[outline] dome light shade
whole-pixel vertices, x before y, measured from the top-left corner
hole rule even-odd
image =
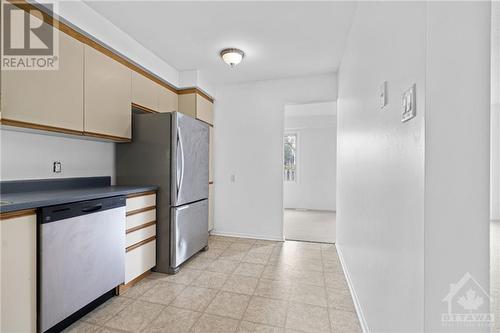
[[[224,62],[230,66],[233,67],[239,64],[242,60],[244,56],[244,52],[242,50],[234,48],[228,48],[223,50],[219,53]]]

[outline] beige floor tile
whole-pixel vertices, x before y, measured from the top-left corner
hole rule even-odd
[[[115,329],[113,329],[106,327],[102,327],[96,332],[99,333],[122,333],[123,331]]]
[[[230,249],[226,249],[219,257],[221,259],[232,260],[236,261],[240,261],[246,256],[247,252],[247,251],[238,250],[232,249],[228,248]]]
[[[286,317],[287,305],[286,301],[265,298],[257,296],[253,296],[249,304],[244,316],[244,320],[274,326],[280,327],[284,327]]]
[[[203,288],[191,286],[187,286],[182,292],[171,304],[172,305],[178,307],[192,310],[197,311],[203,311],[213,299],[217,293],[217,291],[212,289]]]
[[[258,243],[254,244],[250,250],[251,251],[255,253],[263,253],[272,254],[273,251],[275,247],[274,245],[264,244],[256,244]]]
[[[229,276],[228,274],[216,272],[206,271],[204,271],[199,277],[190,284],[194,286],[212,289],[218,289],[222,288],[222,287]]]
[[[256,239],[248,238],[236,238],[236,240],[234,241],[241,243],[251,244],[253,245],[256,241]]]
[[[133,302],[133,299],[125,297],[119,296],[118,297],[114,297],[103,304],[81,319],[83,321],[95,324],[102,325],[108,320],[122,310],[129,304]]]
[[[209,240],[208,246],[209,244],[209,249],[219,249],[226,250],[232,243],[227,241],[213,240]]]
[[[339,261],[330,259],[327,259],[323,258],[323,267],[324,271],[334,272],[343,273],[343,270],[341,265]]]
[[[244,262],[241,262],[237,268],[234,272],[234,274],[253,277],[260,277],[263,271],[265,266],[261,264],[256,264]]]
[[[328,306],[332,308],[343,310],[354,312],[355,310],[353,301],[349,290],[337,289],[326,288],[327,298],[328,302]]]
[[[326,291],[324,287],[321,287],[304,284],[293,284],[291,290],[291,294],[290,301],[320,306],[327,307],[327,302]]]
[[[62,332],[67,333],[91,333],[98,332],[101,328],[102,327],[87,322],[81,321],[77,321],[69,327]]]
[[[329,316],[327,308],[299,303],[290,302],[289,306],[286,323],[287,328],[295,329],[306,332],[330,332],[330,325]]]
[[[270,255],[270,253],[265,253],[250,251],[248,251],[248,252],[244,258],[243,257],[241,261],[251,263],[261,264],[265,265],[269,261]]]
[[[283,281],[266,279],[260,279],[256,289],[253,295],[283,300],[289,300],[291,293],[291,283],[287,281]]]
[[[196,324],[192,331],[196,333],[230,333],[235,332],[238,327],[238,320],[208,314],[204,314]]]
[[[326,287],[331,288],[344,290],[348,290],[348,288],[346,280],[344,274],[340,272],[326,272],[324,273],[325,283]]]
[[[258,283],[258,279],[253,277],[249,277],[238,275],[231,275],[227,280],[221,290],[232,292],[250,295],[252,295]]]
[[[249,243],[235,242],[234,244],[233,242],[229,248],[229,249],[239,251],[247,251],[251,249],[253,244]]]
[[[285,329],[276,327],[266,325],[258,324],[245,321],[242,321],[238,330],[238,333],[283,333]]]
[[[209,241],[212,240],[220,241],[229,242],[231,243],[236,241],[238,239],[235,237],[224,236],[216,235],[210,235],[209,237]]]
[[[228,260],[226,259],[218,258],[218,259],[214,261],[211,265],[208,266],[206,270],[208,271],[224,273],[228,274],[232,273],[236,269],[239,264],[239,261]]]
[[[147,291],[152,288],[157,284],[159,280],[153,279],[143,279],[136,284],[132,287],[128,289],[124,294],[123,292],[123,296],[136,299],[137,298],[141,296]]]
[[[220,256],[220,254],[226,249],[216,248],[209,248],[209,250],[207,251],[201,252],[197,255],[200,257],[212,259],[214,259],[214,260]]]
[[[227,292],[220,292],[208,307],[205,312],[211,314],[234,318],[237,319],[241,319],[248,305],[251,296]]]
[[[287,278],[287,272],[285,266],[266,265],[263,272],[261,276],[261,278],[276,280],[283,280]]]
[[[167,305],[171,303],[184,289],[187,286],[180,284],[161,281],[141,296],[139,298],[140,300]]]
[[[105,325],[108,327],[131,332],[137,332],[143,329],[158,316],[164,307],[163,305],[155,304],[136,300],[108,321]]]
[[[165,281],[179,284],[183,284],[187,285],[194,281],[202,272],[203,271],[181,267],[180,271],[176,274],[172,275],[163,274],[165,275],[160,279],[158,280]]]
[[[330,309],[330,320],[333,333],[342,333],[346,332],[353,333],[360,333],[362,332],[357,315],[354,312]]]
[[[196,256],[191,259],[183,265],[183,268],[195,269],[199,270],[203,270],[214,261],[214,259],[201,256]]]
[[[164,309],[156,319],[146,328],[144,332],[151,333],[181,333],[188,332],[202,314],[199,312],[169,306]]]

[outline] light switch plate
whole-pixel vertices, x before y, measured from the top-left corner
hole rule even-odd
[[[383,109],[387,104],[387,81],[384,81],[381,85],[379,90],[379,94],[380,108]]]
[[[416,91],[415,84],[413,84],[410,88],[403,93],[402,100],[402,115],[401,120],[402,122],[406,122],[410,120],[416,116]]]

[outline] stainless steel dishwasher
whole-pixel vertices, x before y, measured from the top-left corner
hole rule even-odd
[[[75,315],[90,304],[106,294],[111,293],[114,288],[124,282],[125,270],[125,222],[126,213],[124,196],[113,197],[86,201],[42,208],[39,215],[39,259],[38,264],[39,278],[38,282],[39,302],[39,332],[60,331],[76,319]]]

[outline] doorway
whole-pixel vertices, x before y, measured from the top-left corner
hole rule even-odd
[[[283,157],[284,229],[285,240],[294,240],[330,243],[335,243],[336,209],[336,102],[320,102],[314,103],[285,106],[283,142]]]

